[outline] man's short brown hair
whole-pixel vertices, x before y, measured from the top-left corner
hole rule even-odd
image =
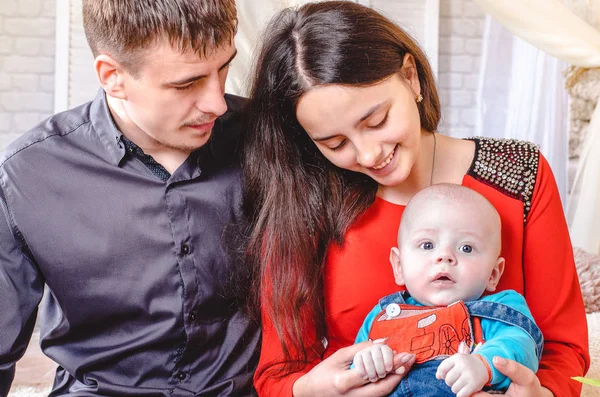
[[[183,52],[191,49],[204,58],[210,51],[232,42],[237,29],[237,18],[235,0],[83,0],[83,20],[86,37],[94,56],[104,53],[108,53],[127,68],[136,68],[143,51],[167,39],[173,48]]]

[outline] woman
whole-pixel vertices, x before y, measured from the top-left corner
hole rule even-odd
[[[373,384],[347,369],[354,353],[366,345],[351,346],[364,317],[380,296],[395,292],[387,258],[405,205],[416,192],[434,183],[460,183],[483,194],[497,209],[502,219],[503,256],[507,266],[498,290],[513,289],[524,295],[545,338],[544,354],[537,375],[513,362],[498,362],[496,367],[513,381],[506,395],[519,396],[577,396],[581,388],[570,377],[584,374],[589,364],[585,315],[566,224],[554,179],[545,159],[534,145],[511,140],[455,139],[437,133],[440,107],[432,73],[423,52],[405,32],[375,11],[352,2],[338,1],[310,4],[280,13],[270,26],[259,58],[248,107],[249,121],[245,157],[245,212],[253,224],[247,255],[254,270],[254,297],[260,296],[264,343],[254,383],[260,395],[286,396],[386,395],[399,383],[401,375],[392,374]],[[395,357],[396,366],[410,366],[402,352]]]

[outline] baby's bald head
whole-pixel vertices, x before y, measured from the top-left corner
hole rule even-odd
[[[419,221],[420,215],[435,208],[437,210],[444,209],[439,216],[454,215],[458,212],[464,214],[472,221],[484,226],[488,231],[487,238],[496,244],[499,255],[501,247],[501,222],[499,214],[492,204],[481,194],[473,190],[460,185],[450,184],[436,184],[420,191],[409,201],[403,213],[398,235],[399,246]],[[450,215],[450,211],[455,212]]]

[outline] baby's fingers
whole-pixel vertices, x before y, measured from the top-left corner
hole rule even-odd
[[[450,359],[453,357],[451,357],[442,361],[438,367],[437,371],[436,372],[436,378],[438,379],[442,379],[442,380],[446,379],[448,372],[453,368],[455,364],[454,360]]]
[[[390,373],[393,369],[394,365],[394,353],[392,349],[388,346],[386,345],[381,348],[381,352],[383,357],[383,361],[385,369],[386,374]]]
[[[463,377],[459,377],[454,383],[451,387],[452,392],[454,392],[457,396],[458,397],[470,397],[473,392],[474,392],[473,388],[468,386],[468,380]]]
[[[454,385],[457,381],[461,375],[461,371],[456,367],[454,367],[448,371],[445,375],[444,380],[446,384],[454,390]]]
[[[375,373],[375,380],[370,376],[370,380],[373,382],[386,376],[389,371],[386,370],[387,365],[385,362],[384,349],[378,347],[371,349],[371,356]],[[386,346],[380,346],[383,347],[388,347]]]
[[[368,349],[367,351],[363,351],[358,354],[355,358],[356,361],[360,356],[360,361],[364,369],[364,373],[363,378],[368,379],[372,382],[375,382],[378,378],[375,368],[375,365],[372,358],[371,353]]]
[[[362,353],[358,353],[354,356],[353,363],[354,368],[363,379],[368,379],[368,377],[363,360],[363,356]]]

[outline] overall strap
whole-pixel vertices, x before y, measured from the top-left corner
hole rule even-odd
[[[406,304],[405,297],[407,297],[408,296],[406,291],[402,291],[401,293],[400,291],[395,293],[388,295],[384,297],[379,300],[379,305],[381,309],[381,310],[385,310],[386,307],[390,304],[395,303],[400,305],[401,304]]]
[[[509,306],[497,302],[485,301],[474,301],[465,303],[471,315],[483,318],[502,322],[520,328],[530,336],[536,345],[536,351],[538,358],[541,358],[543,347],[543,336],[541,331],[534,321],[519,311]]]

